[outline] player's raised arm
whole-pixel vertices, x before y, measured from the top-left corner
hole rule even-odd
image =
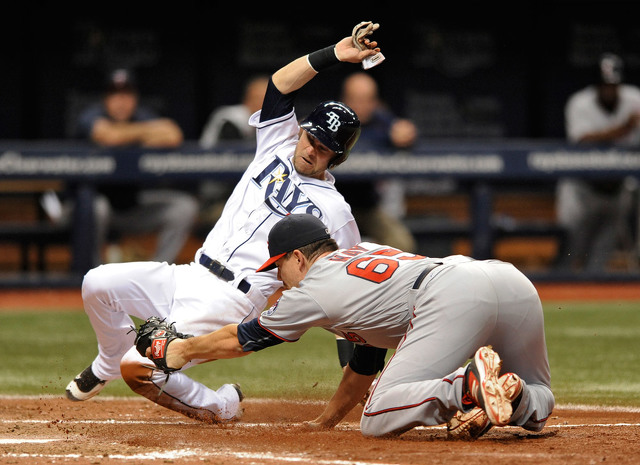
[[[296,59],[274,73],[272,77],[273,82],[282,94],[288,94],[301,88],[322,70],[340,62],[360,63],[371,57],[376,56],[382,57],[380,50],[376,41],[372,41],[368,38],[380,25],[369,22],[362,22],[354,28],[353,35],[342,39],[338,43],[303,56]]]

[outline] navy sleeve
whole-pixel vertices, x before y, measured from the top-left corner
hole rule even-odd
[[[93,126],[96,120],[101,117],[105,117],[104,112],[101,105],[96,104],[84,110],[79,116],[74,129],[74,137],[76,138],[90,140]]]
[[[355,372],[361,375],[372,375],[381,371],[384,367],[387,349],[378,348],[374,347],[356,344],[354,350],[353,355],[349,364],[350,368]]]
[[[147,121],[161,118],[159,114],[149,107],[139,105],[137,108],[135,113],[131,121]]]
[[[268,347],[282,343],[284,341],[260,326],[258,318],[257,318],[248,322],[239,324],[237,328],[237,337],[240,344],[245,352],[252,351],[258,351]]]
[[[298,91],[295,91],[288,94],[282,94],[273,83],[272,79],[269,79],[269,81],[265,95],[260,116],[260,122],[267,121],[289,114],[293,110],[295,97]]]

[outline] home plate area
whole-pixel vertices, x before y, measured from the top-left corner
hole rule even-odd
[[[384,438],[364,438],[359,431],[359,406],[333,431],[310,431],[304,429],[303,422],[314,418],[322,411],[323,403],[314,401],[247,399],[243,404],[246,412],[240,421],[221,424],[203,424],[158,406],[142,398],[98,397],[84,403],[73,403],[60,396],[16,397],[0,397],[0,463],[37,465],[47,463],[98,464],[134,463],[227,464],[402,465],[463,463],[467,465],[560,464],[564,465],[597,463],[640,464],[640,449],[634,446],[640,443],[640,409],[575,406],[558,406],[542,432],[532,433],[515,427],[495,428],[477,441],[451,440],[443,427],[420,427],[396,437]]]

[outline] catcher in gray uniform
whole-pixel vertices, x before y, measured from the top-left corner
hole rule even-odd
[[[147,350],[152,341],[137,348],[163,369],[179,368],[192,359],[217,359],[238,357],[284,342],[295,342],[311,327],[320,327],[357,344],[336,392],[320,416],[305,425],[316,428],[332,428],[370,391],[361,420],[361,432],[368,436],[399,434],[419,425],[432,426],[447,423],[450,436],[477,438],[494,426],[516,425],[532,431],[541,431],[556,403],[551,390],[541,302],[533,284],[511,264],[497,260],[478,260],[458,255],[435,259],[408,253],[386,246],[365,242],[349,249],[338,249],[323,223],[310,214],[292,214],[277,222],[270,231],[268,244],[270,258],[257,272],[276,268],[286,290],[275,305],[250,322],[228,325],[212,333],[196,337],[168,339],[165,331],[160,331],[160,350]],[[386,349],[396,350],[385,366]]]

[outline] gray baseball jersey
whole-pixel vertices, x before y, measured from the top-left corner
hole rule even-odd
[[[542,429],[554,406],[554,398],[550,388],[550,373],[546,349],[541,302],[532,283],[512,265],[498,260],[478,260],[458,255],[437,259],[418,256],[377,244],[362,243],[349,249],[336,251],[316,261],[298,287],[284,292],[278,303],[255,320],[238,326],[238,340],[248,350],[257,350],[281,341],[294,342],[310,327],[321,327],[361,345],[396,349],[372,390],[361,420],[362,434],[379,435],[405,430],[416,425],[432,426],[446,423],[461,406],[465,363],[479,347],[491,344],[501,356],[503,372],[516,372],[524,381],[523,397],[512,417],[512,423],[534,431]],[[431,269],[434,262],[442,264]],[[420,277],[425,268],[429,273]]]
[[[355,247],[335,252],[315,262],[299,287],[288,290],[273,308],[262,313],[259,318],[259,324],[281,339],[290,342],[297,340],[311,327],[321,327],[353,342],[383,348],[395,349],[404,335],[412,315],[407,298],[410,289],[425,266],[435,260],[372,243],[362,243]],[[446,262],[470,260],[462,256],[447,257]]]

